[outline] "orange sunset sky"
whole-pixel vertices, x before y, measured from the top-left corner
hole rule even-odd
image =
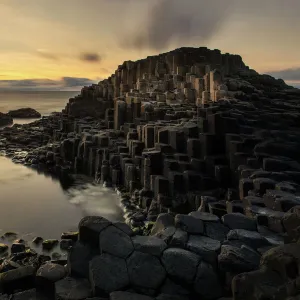
[[[100,80],[108,76],[125,60],[135,60],[184,46],[216,48],[222,51],[241,55],[245,63],[258,72],[270,74],[285,79],[289,84],[300,87],[300,17],[300,0],[168,0],[0,0],[0,88],[17,89],[24,87],[48,89],[56,88],[67,89],[77,89],[83,84]],[[67,84],[74,79],[76,84]]]

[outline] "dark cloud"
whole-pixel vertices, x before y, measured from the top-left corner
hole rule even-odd
[[[101,57],[100,55],[96,53],[94,53],[90,52],[92,53],[85,52],[87,53],[82,53],[80,54],[80,58],[82,61],[91,62],[100,62],[102,58]]]
[[[94,80],[87,78],[68,77],[64,77],[59,80],[41,79],[36,79],[14,80],[0,80],[0,89],[7,90],[60,90],[73,89],[79,90],[82,86],[90,85],[99,81],[99,79]]]
[[[156,50],[162,50],[168,47],[171,42],[176,41],[183,43],[188,43],[198,38],[200,42],[207,41],[211,39],[219,29],[227,18],[229,14],[231,5],[235,0],[226,0],[226,6],[223,1],[215,0],[205,1],[207,0],[160,0],[149,13],[148,19],[145,24],[144,29],[121,41],[122,46],[137,48],[150,48]]]
[[[300,67],[296,68],[292,68],[275,71],[269,72],[268,73],[272,76],[276,78],[281,78],[285,80],[292,81],[300,81]]]

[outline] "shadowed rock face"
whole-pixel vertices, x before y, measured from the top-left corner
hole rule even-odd
[[[8,114],[10,116],[13,118],[25,118],[23,119],[30,118],[40,118],[41,116],[41,114],[35,110],[31,108],[20,108],[22,109],[13,110],[9,111]]]
[[[13,121],[12,117],[7,114],[4,114],[0,112],[0,127],[10,125],[14,122]]]

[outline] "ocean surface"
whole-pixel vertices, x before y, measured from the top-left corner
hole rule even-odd
[[[122,220],[122,214],[119,205],[119,199],[115,192],[99,185],[87,184],[83,186],[65,189],[61,186],[60,182],[21,165],[14,164],[9,159],[0,156],[0,236],[7,231],[13,231],[18,233],[20,237],[29,240],[35,236],[41,236],[44,238],[59,238],[62,232],[70,230],[77,230],[77,225],[81,218],[87,215],[100,215],[112,220]],[[70,97],[78,94],[78,92],[0,92],[0,112],[7,112],[10,110],[25,107],[30,107],[35,109],[43,115],[48,115],[52,112],[62,110]],[[23,123],[33,121],[18,119],[15,123]]]

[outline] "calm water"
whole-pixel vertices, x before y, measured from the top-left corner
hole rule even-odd
[[[78,223],[83,216],[90,215],[100,215],[112,220],[121,220],[121,210],[119,207],[119,199],[113,191],[102,187],[89,184],[83,189],[74,188],[64,191],[59,182],[20,165],[16,165],[6,158],[0,156],[0,232],[13,231],[17,232],[22,236],[29,238],[37,235],[47,238],[58,238],[63,231],[72,230],[76,230]],[[60,111],[65,105],[68,99],[79,92],[53,92],[47,93],[43,92],[31,93],[27,92],[17,93],[0,93],[0,112],[6,112],[9,110],[24,107],[31,107],[37,110],[43,115],[47,115],[54,111]],[[24,120],[18,120],[17,123],[24,123]]]

